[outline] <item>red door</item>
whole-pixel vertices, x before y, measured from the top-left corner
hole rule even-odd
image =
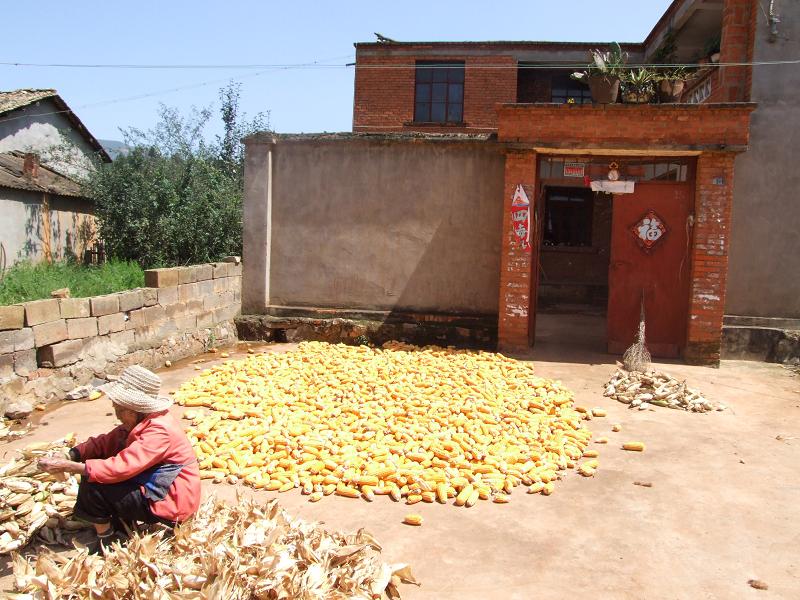
[[[612,232],[609,279],[608,321],[608,352],[618,355],[634,342],[639,320],[641,299],[644,298],[647,347],[653,356],[670,358],[679,356],[685,342],[688,319],[690,258],[689,237],[689,217],[692,209],[694,192],[693,185],[685,183],[636,183],[634,194],[616,194],[613,201]]]

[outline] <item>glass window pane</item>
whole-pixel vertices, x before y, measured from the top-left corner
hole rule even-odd
[[[436,66],[433,70],[433,82],[446,82],[449,69],[445,67],[441,66]]]
[[[432,86],[432,91],[431,100],[434,102],[444,102],[446,99],[447,88],[447,84],[443,83],[433,83]]]
[[[419,82],[430,82],[432,79],[432,69],[424,67],[417,67],[417,71],[416,80]]]
[[[415,122],[426,122],[430,121],[430,103],[418,102],[415,107]]]
[[[558,96],[563,97],[567,95],[567,90],[563,88],[553,88],[552,93],[553,96]]]
[[[430,101],[431,90],[431,86],[427,84],[418,84],[416,87],[416,102],[426,101]]]
[[[435,103],[431,104],[431,111],[430,122],[445,122],[445,118],[446,114],[445,110],[445,103]]]
[[[451,83],[448,87],[448,102],[456,102],[460,103],[462,101],[463,93],[463,84],[453,84]]]
[[[448,81],[452,83],[464,83],[464,66],[461,66],[450,69],[449,70],[448,77]]]
[[[462,120],[462,106],[460,103],[454,104],[450,103],[452,104],[448,104],[447,119],[448,122],[460,123]]]

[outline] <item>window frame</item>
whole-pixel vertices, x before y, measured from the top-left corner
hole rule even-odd
[[[551,103],[565,104],[569,103],[569,99],[573,99],[575,104],[592,104],[591,91],[587,85],[572,79],[568,73],[563,73],[559,72],[551,74],[550,81],[550,99]],[[561,95],[556,96],[555,89],[561,89],[562,83],[564,92],[563,99]]]
[[[444,126],[464,125],[464,117],[465,62],[456,60],[416,60],[415,65],[415,80],[414,93],[413,124],[432,124]],[[434,100],[435,85],[444,85],[444,101]],[[434,105],[443,105],[443,112],[442,119],[434,119]],[[460,86],[460,99],[451,101],[452,86]],[[450,119],[451,109],[458,107],[458,119]],[[437,68],[444,72],[444,79],[439,81],[436,74]],[[427,88],[427,94],[419,92]]]

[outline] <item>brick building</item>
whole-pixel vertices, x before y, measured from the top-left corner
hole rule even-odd
[[[504,350],[525,350],[536,343],[536,314],[552,308],[605,316],[604,348],[618,354],[634,340],[642,304],[647,318],[648,345],[654,355],[716,365],[734,315],[745,315],[747,328],[767,322],[800,323],[800,272],[796,264],[799,223],[792,196],[778,193],[794,183],[795,138],[786,135],[775,148],[776,126],[797,121],[797,101],[789,92],[796,77],[787,71],[782,95],[763,71],[754,72],[750,62],[792,56],[800,35],[800,10],[777,0],[762,12],[754,0],[675,0],[643,42],[622,44],[630,65],[662,63],[666,47],[672,63],[701,64],[677,103],[592,104],[588,88],[568,77],[600,43],[518,42],[357,42],[353,132],[336,134],[283,135],[259,134],[247,139],[243,312],[281,318],[310,318],[286,326],[309,333],[333,316],[388,325],[383,335],[419,342],[493,344]],[[762,170],[767,149],[778,165]],[[782,8],[777,35],[775,9]],[[303,256],[302,269],[291,257]]]
[[[499,296],[498,337],[500,347],[516,349],[533,345],[536,304],[594,304],[608,307],[608,348],[616,353],[630,342],[644,297],[652,349],[660,356],[681,356],[696,363],[718,361],[726,295],[735,158],[748,148],[750,115],[756,106],[750,102],[752,67],[719,65],[752,62],[758,3],[748,0],[675,0],[642,43],[621,45],[631,65],[655,63],[660,49],[673,42],[675,63],[708,63],[686,87],[680,104],[593,105],[587,87],[569,77],[576,64],[586,63],[587,50],[605,46],[599,43],[507,42],[357,43],[353,131],[362,132],[492,133],[505,150],[505,195]],[[513,231],[512,197],[521,184],[530,202],[532,248],[525,248]],[[652,249],[641,246],[630,226],[649,215],[652,208],[667,232]],[[593,193],[591,182],[606,179],[612,165],[622,179],[634,182],[632,194]]]

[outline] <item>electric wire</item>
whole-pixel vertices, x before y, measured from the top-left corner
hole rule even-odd
[[[97,64],[65,63],[28,63],[0,61],[0,66],[12,67],[55,68],[117,69],[166,70],[269,69],[290,70],[345,69],[352,67],[356,69],[403,69],[416,68],[416,63],[393,64],[377,63],[368,64],[350,63],[325,64],[321,62],[284,64],[158,64]],[[800,64],[800,58],[768,61],[743,61],[708,63],[685,62],[681,63],[632,63],[625,66],[633,68],[643,67],[648,68],[716,68],[754,66],[793,65]],[[537,63],[524,61],[512,64],[465,64],[465,68],[476,70],[562,69],[573,68],[577,69],[588,68],[585,62],[549,62]],[[426,64],[425,68],[451,68],[453,61],[443,60],[441,64]]]

